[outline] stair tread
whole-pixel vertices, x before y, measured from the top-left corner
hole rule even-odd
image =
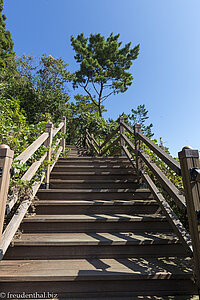
[[[78,166],[74,164],[69,165],[63,164],[62,164],[55,165],[54,169],[65,168],[76,168],[85,169],[89,168],[92,169],[90,168],[99,169],[123,169],[128,170],[126,169],[134,170],[132,166],[128,164],[126,165],[118,165],[120,164],[115,165],[111,164],[112,165],[107,164],[109,165],[102,164],[102,165],[91,164],[85,165],[78,165]]]
[[[24,281],[28,282],[33,281],[61,281],[82,280],[91,279],[95,280],[132,279],[182,279],[180,278],[188,279],[192,278],[192,267],[191,269],[192,262],[190,258],[182,257],[158,257],[156,258],[131,258],[109,259],[80,259],[58,260],[5,260],[0,262],[0,282],[11,281],[15,282]]]
[[[41,233],[21,234],[20,238],[14,239],[14,245],[38,246],[47,245],[55,245],[59,246],[66,245],[99,245],[128,245],[157,244],[170,244],[179,243],[179,239],[175,234],[171,233],[163,233],[159,232],[153,233],[144,232],[140,233],[129,232],[125,233],[116,232],[112,233]]]
[[[42,205],[85,205],[109,205],[107,206],[116,205],[142,205],[140,206],[147,205],[157,205],[159,204],[155,201],[157,200],[152,200],[146,199],[148,200],[38,200],[40,201],[37,200],[33,203],[37,205],[43,204]]]
[[[78,175],[78,174],[85,175],[94,175],[97,173],[94,171],[89,171],[79,172],[67,171],[67,170],[64,172],[59,171],[54,168],[51,173],[52,174],[61,175],[65,174]],[[114,174],[108,171],[101,171],[103,172],[97,175],[112,175],[116,176],[117,175],[132,176],[136,176],[136,173],[132,172],[132,170],[131,168],[131,172],[129,172],[125,174],[119,173],[121,172],[117,173],[114,173]],[[118,170],[117,168],[116,171]]]
[[[69,222],[73,221],[80,222],[111,222],[116,221],[114,222],[121,221],[150,221],[148,220],[159,221],[166,220],[166,217],[162,215],[158,214],[133,214],[135,215],[122,214],[118,213],[120,214],[94,214],[82,215],[84,214],[78,215],[31,215],[24,218],[23,222],[34,222],[38,221],[45,222],[45,221],[50,222]]]
[[[75,183],[79,184],[86,183],[105,183],[103,184],[112,183],[136,183],[133,180],[129,179],[116,179],[114,180],[110,179],[106,180],[98,179],[94,180],[96,179],[77,179],[73,180],[69,179],[51,179],[50,182],[57,183],[71,183],[75,184]]]
[[[75,189],[48,189],[50,190],[40,189],[37,191],[40,193],[76,193],[84,193],[99,192],[103,193],[104,192],[109,193],[116,192],[120,192],[127,193],[125,192],[132,193],[150,193],[150,190],[148,189],[136,189],[122,188],[116,189],[118,188],[113,189],[105,188],[96,188],[82,189],[77,188]]]

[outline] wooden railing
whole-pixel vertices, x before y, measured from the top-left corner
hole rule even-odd
[[[120,142],[120,147],[117,152],[126,155],[133,167],[136,171],[138,176],[138,183],[140,183],[142,188],[144,182],[148,188],[149,188],[160,205],[163,211],[182,243],[189,255],[193,255],[195,266],[195,277],[198,288],[200,288],[200,167],[198,151],[184,148],[179,154],[180,163],[172,157],[142,133],[140,124],[136,124],[132,130],[124,121],[123,117],[120,117],[120,123],[118,128],[106,138],[104,142],[99,145],[92,134],[87,131],[86,134],[86,145],[89,151],[93,152],[97,155],[102,156],[109,150],[109,155],[115,155],[116,153],[112,152],[112,147]],[[159,167],[148,154],[149,151],[153,155],[161,160],[165,165],[174,175],[183,180],[184,191],[184,195],[162,171]],[[187,214],[189,226],[190,236],[162,194],[159,186],[167,193],[185,216]],[[151,178],[152,173],[157,180],[159,188]],[[107,148],[103,148],[108,144]]]
[[[44,160],[47,166],[44,168],[44,172],[41,172],[39,181],[33,182],[32,189],[21,203],[16,207],[18,199],[18,194],[11,195],[8,201],[8,193],[10,178],[10,174],[14,153],[7,145],[0,145],[0,258],[2,258],[6,251],[21,222],[34,198],[42,182],[44,182],[46,188],[49,188],[49,184],[50,174],[56,161],[61,153],[64,155],[65,151],[65,139],[64,135],[66,132],[66,119],[64,116],[61,123],[55,129],[52,123],[46,123],[45,132],[39,137],[26,149],[18,156],[15,158],[16,164],[25,164],[42,145],[46,146],[46,151],[41,158],[31,164],[29,168],[21,178],[25,182],[32,180]],[[13,215],[3,232],[4,217],[12,212]],[[57,138],[58,131],[63,133],[62,138]],[[54,163],[50,164],[52,155],[54,153]],[[54,136],[56,140],[54,145],[52,144]],[[17,209],[13,212],[13,208],[13,207]]]

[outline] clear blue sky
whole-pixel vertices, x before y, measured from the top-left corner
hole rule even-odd
[[[11,32],[15,45],[15,51],[18,56],[24,54],[39,57],[44,53],[57,57],[62,57],[69,65],[69,71],[75,71],[76,65],[73,58],[74,54],[70,44],[70,35],[76,35],[82,32],[87,36],[91,33],[100,33],[107,36],[112,32],[115,34],[120,33],[120,40],[124,43],[131,41],[133,46],[140,43],[141,47],[139,58],[134,62],[132,70],[134,81],[132,85],[126,93],[110,97],[105,104],[108,112],[103,115],[107,118],[111,117],[115,119],[122,112],[129,113],[131,109],[143,103],[149,111],[150,120],[153,124],[156,138],[162,137],[165,145],[168,146],[173,156],[176,156],[183,146],[189,145],[200,150],[200,21],[200,0],[194,0],[72,0],[4,0],[4,12],[7,17],[7,27]]]

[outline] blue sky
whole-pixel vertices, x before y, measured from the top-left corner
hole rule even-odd
[[[83,32],[87,37],[91,33],[100,33],[107,36],[112,32],[115,34],[120,33],[120,39],[124,44],[131,41],[133,47],[140,42],[140,53],[131,70],[134,77],[133,84],[126,93],[110,97],[105,104],[108,111],[103,115],[107,118],[111,117],[115,119],[122,112],[129,113],[132,108],[136,108],[139,104],[144,104],[149,111],[150,120],[154,125],[153,129],[156,138],[162,137],[165,145],[169,148],[172,155],[176,156],[183,146],[188,145],[196,149],[200,149],[200,135],[199,131],[200,105],[200,17],[200,0],[91,0],[4,0],[4,12],[7,17],[7,27],[11,32],[15,45],[15,51],[18,56],[24,54],[39,57],[44,53],[57,57],[62,57],[69,65],[69,70],[73,71],[78,67],[73,59],[74,53],[70,44],[70,36]]]

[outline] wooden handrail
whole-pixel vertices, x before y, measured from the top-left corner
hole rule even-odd
[[[126,142],[133,152],[135,155],[136,149],[135,151],[135,146],[133,144],[128,138],[125,134],[121,134],[121,136],[125,142]]]
[[[132,156],[128,150],[125,146],[123,146],[123,150],[130,162],[135,170],[136,170],[136,166],[134,162],[134,160]]]
[[[95,138],[93,137],[95,136],[91,136],[91,137],[93,141],[96,145],[98,148],[99,146],[99,145]]]
[[[0,241],[2,234],[3,226],[5,215],[6,204],[8,191],[9,186],[10,174],[10,170],[14,154],[14,150],[13,152],[7,145],[1,145],[0,148]]]
[[[129,127],[124,121],[120,121],[120,123],[128,132],[134,136],[134,130]]]
[[[101,155],[105,154],[110,148],[117,144],[120,140],[120,136],[112,142],[108,147],[101,152]]]
[[[181,174],[181,170],[179,162],[177,161],[168,154],[153,142],[147,137],[141,133],[137,133],[137,137],[143,142],[159,157],[175,172],[176,172],[176,174],[180,176]]]
[[[2,236],[0,247],[0,258],[2,258],[8,247],[21,222],[29,207],[40,186],[44,179],[49,180],[50,173],[53,167],[48,164],[47,169],[47,173],[45,177],[42,173],[40,182],[36,182],[33,184],[32,191],[30,191],[30,196],[28,200],[23,200],[9,222],[6,228],[2,234],[3,223],[5,215],[5,207],[7,209],[8,214],[13,207],[18,199],[18,197],[13,197],[9,202],[6,207],[7,196],[8,189],[10,176],[10,169],[13,156],[14,152],[10,150],[8,146],[1,150],[2,144],[0,147],[0,237]],[[47,123],[46,127],[46,131],[39,137],[26,149],[16,158],[17,162],[24,163],[30,159],[33,154],[37,151],[40,146],[44,143],[47,148],[47,152],[37,161],[33,163],[22,177],[21,179],[25,181],[30,181],[34,176],[44,160],[47,159],[50,163],[51,157],[51,146],[53,137],[61,130],[65,133],[66,120],[64,117],[63,120],[53,132],[53,124]],[[57,141],[54,150],[61,143],[56,155],[56,160],[62,151],[64,152],[65,142],[64,137]],[[1,176],[1,168],[3,168],[3,176]],[[48,183],[50,181],[45,181]]]
[[[65,137],[63,136],[60,144],[62,148],[62,154],[64,158],[65,152],[65,148],[66,150],[65,143]],[[62,134],[65,135],[66,133],[66,118],[67,117],[63,116],[62,121],[63,123],[63,127],[61,129]]]
[[[173,199],[179,208],[185,212],[186,210],[185,198],[181,193],[175,186],[164,174],[148,156],[148,155],[143,152],[139,151],[139,154],[140,156],[149,168],[157,178],[163,187]]]
[[[158,202],[162,209],[162,210],[178,236],[181,241],[182,241],[183,245],[189,256],[192,254],[192,245],[190,236],[174,212],[169,205],[156,186],[152,180],[149,176],[144,170],[141,174],[145,182]]]
[[[120,129],[119,125],[113,132],[106,137],[106,139],[103,143],[103,144],[100,145],[100,149],[102,149],[112,138],[118,131],[119,133],[119,127]]]
[[[47,151],[41,158],[33,163],[22,177],[21,179],[25,181],[30,181],[33,177],[45,159],[47,155]]]
[[[198,215],[200,211],[200,183],[193,178],[192,175],[194,169],[200,170],[199,152],[198,150],[194,150],[189,147],[184,147],[179,153],[179,157],[180,161],[181,169],[185,194],[187,209],[187,213],[189,224],[190,234],[192,239],[194,264],[194,268],[196,283],[200,291],[200,231],[198,219]]]
[[[91,145],[92,146],[94,150],[95,150],[98,155],[99,155],[100,151],[99,149],[98,150],[94,144],[95,142],[98,147],[99,148],[99,146],[93,135],[90,134],[87,128],[86,131],[86,142],[87,140],[89,144],[88,144],[90,147],[91,149]]]
[[[16,161],[20,161],[20,163],[24,163],[28,160],[29,160],[31,156],[35,153],[42,144],[48,139],[49,135],[47,132],[45,132],[39,137],[29,146],[18,156],[15,159]]]
[[[45,127],[45,131],[48,132],[49,135],[47,140],[46,140],[44,144],[47,148],[47,154],[46,159],[48,163],[46,168],[45,185],[47,189],[49,188],[50,176],[50,168],[51,154],[52,148],[51,150],[53,139],[53,125],[50,121],[49,123],[47,123]],[[62,128],[61,126],[60,130]]]
[[[64,122],[61,122],[58,126],[58,127],[53,129],[53,137],[63,128],[64,124]]]

